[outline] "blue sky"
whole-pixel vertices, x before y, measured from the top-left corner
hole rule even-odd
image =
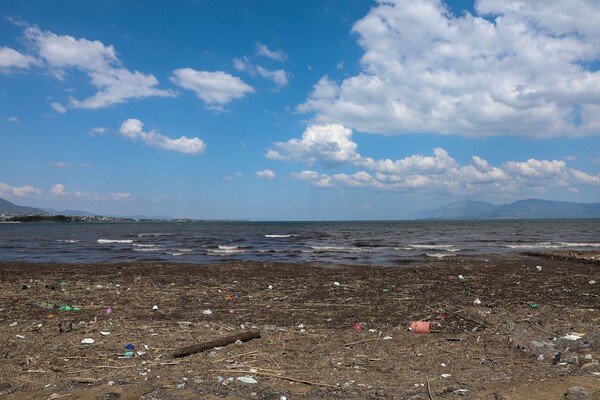
[[[443,1],[179,1],[172,4],[156,1],[52,1],[8,0],[0,11],[0,197],[18,204],[124,215],[140,214],[211,219],[393,219],[462,199],[483,200],[498,204],[525,198],[600,202],[600,4],[592,0],[513,1],[507,0]]]

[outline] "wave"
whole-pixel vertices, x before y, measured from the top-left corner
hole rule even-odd
[[[442,250],[451,251],[453,250],[448,250],[457,247],[454,245],[445,245],[425,244],[409,244],[408,246],[415,249],[421,249],[438,250]]]
[[[578,247],[583,247],[600,248],[600,243],[583,243],[561,242],[543,242],[539,243],[527,244],[503,245],[503,246],[508,248],[519,249],[534,249],[538,248],[553,249],[569,248]]]
[[[456,256],[456,254],[448,253],[427,253],[425,254],[427,257],[440,258]]]
[[[64,243],[78,243],[81,241],[79,240],[74,240],[64,239],[60,239],[58,240],[57,241],[57,242]]]
[[[162,233],[158,232],[160,233],[140,233],[136,235],[141,238],[142,237],[150,236],[154,237],[167,236],[171,236],[174,234],[170,233]]]
[[[296,235],[288,234],[265,234],[264,236],[267,238],[286,238],[291,237]]]
[[[126,240],[107,239],[99,239],[98,238],[97,243],[102,244],[121,243],[133,243],[133,240],[126,239]]]
[[[366,247],[359,247],[337,246],[309,246],[313,251],[319,253],[330,252],[353,253],[369,253],[380,252],[382,248]]]
[[[218,246],[218,248],[216,249],[209,249],[207,252],[208,255],[226,255],[244,253],[248,250],[242,249],[241,249],[237,246]]]
[[[155,247],[133,247],[133,251],[142,252],[154,252],[163,251],[166,249],[162,246],[159,246]]]
[[[134,243],[133,246],[136,247],[152,248],[153,247],[162,247],[164,246],[152,244],[142,244]]]

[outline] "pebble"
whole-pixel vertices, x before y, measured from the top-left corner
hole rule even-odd
[[[567,389],[565,396],[565,400],[590,400],[592,397],[592,389],[584,386],[574,386]]]

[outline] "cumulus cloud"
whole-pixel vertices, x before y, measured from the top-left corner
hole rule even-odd
[[[112,44],[108,46],[97,40],[78,39],[68,35],[58,35],[52,32],[40,30],[37,26],[25,29],[25,36],[31,48],[39,54],[57,78],[63,79],[69,69],[77,69],[86,73],[89,77],[93,86],[99,90],[96,94],[83,100],[72,98],[70,102],[71,106],[78,108],[97,109],[125,102],[131,99],[155,96],[175,96],[174,91],[157,89],[158,80],[152,75],[136,71],[130,71],[123,67]],[[59,112],[64,112],[64,106],[57,103],[52,103],[52,107]]]
[[[591,0],[528,2],[513,0],[480,0],[475,3],[475,14],[465,13],[455,17],[440,0],[420,0],[413,2],[390,0],[378,0],[378,5],[352,27],[364,52],[360,60],[362,71],[338,83],[325,76],[318,81],[306,101],[297,108],[299,112],[314,113],[316,123],[337,122],[360,131],[387,134],[420,133],[459,134],[467,136],[516,135],[535,138],[569,136],[597,135],[600,131],[600,71],[594,66],[600,58],[600,26],[597,22],[600,15],[600,3]]]
[[[128,201],[133,199],[132,193],[124,192],[117,192],[105,194],[97,193],[93,194],[84,191],[76,190],[72,192],[67,191],[65,185],[58,183],[52,187],[50,191],[51,195],[58,197],[82,198],[84,199],[98,201],[114,200],[115,201]]]
[[[25,197],[34,197],[38,196],[42,194],[41,190],[35,187],[30,185],[18,186],[11,186],[5,183],[0,182],[0,195],[4,196]]]
[[[375,159],[361,155],[358,151],[357,145],[352,139],[352,130],[338,124],[308,126],[300,139],[292,139],[286,142],[276,142],[267,151],[265,156],[270,159],[301,163],[313,168],[293,173],[291,177],[317,187],[328,188],[357,188],[387,191],[410,192],[415,190],[423,194],[446,195],[488,195],[507,196],[528,194],[533,192],[542,194],[547,188],[560,187],[571,189],[583,186],[600,185],[600,174],[594,175],[568,167],[565,161],[530,159],[526,161],[508,161],[496,167],[477,155],[473,155],[469,163],[461,164],[451,157],[447,151],[441,148],[434,149],[432,155],[415,154],[397,160],[387,159]],[[329,173],[317,171],[318,166],[328,169],[343,168],[345,172]],[[355,172],[346,172],[352,168]]]
[[[185,135],[177,139],[172,139],[161,134],[154,130],[147,132],[143,132],[143,124],[140,120],[132,118],[125,121],[121,124],[119,132],[122,136],[135,141],[140,140],[148,145],[160,148],[166,150],[177,151],[182,153],[195,155],[204,153],[206,145],[200,138],[187,138]]]
[[[280,51],[272,51],[265,45],[257,42],[256,47],[256,54],[260,56],[262,56],[278,61],[284,61],[287,59],[287,55],[284,52]]]
[[[107,133],[108,131],[109,130],[105,127],[94,127],[87,132],[87,135],[91,137],[95,137],[97,135],[102,135]]]
[[[188,68],[174,70],[171,79],[172,82],[181,87],[193,91],[204,102],[207,108],[212,109],[222,110],[222,106],[236,99],[244,97],[247,93],[251,93],[255,90],[239,78],[224,72],[220,71],[211,72],[207,71],[200,71]]]
[[[17,69],[25,69],[29,68],[32,64],[37,64],[37,60],[33,57],[29,55],[23,54],[11,48],[5,46],[0,48],[0,71],[4,70]]]
[[[262,179],[274,179],[276,176],[276,174],[272,171],[268,169],[264,169],[266,170],[258,171],[256,172],[256,176]]]

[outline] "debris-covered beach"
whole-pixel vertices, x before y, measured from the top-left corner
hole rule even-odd
[[[0,399],[58,398],[81,399],[183,399],[187,398],[276,399],[319,398],[420,399],[562,399],[568,389],[579,385],[590,391],[600,391],[600,268],[599,264],[522,256],[510,258],[436,260],[399,267],[322,267],[309,265],[244,262],[203,266],[149,263],[70,264],[2,263],[0,283],[0,336],[3,344],[0,356]],[[175,358],[173,354],[185,347],[229,338],[251,331],[259,336]],[[430,322],[430,333],[415,333],[408,329],[413,321]]]

